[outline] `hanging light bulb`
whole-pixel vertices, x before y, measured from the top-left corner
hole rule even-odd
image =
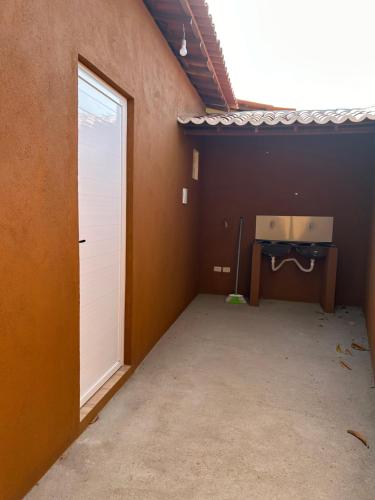
[[[186,41],[184,38],[182,41],[182,45],[180,50],[180,54],[183,58],[184,57],[188,54],[187,53]]]
[[[185,27],[183,23],[183,36],[182,43],[180,51],[180,55],[183,57],[185,57],[186,56],[188,52],[187,51],[187,44],[186,40]]]

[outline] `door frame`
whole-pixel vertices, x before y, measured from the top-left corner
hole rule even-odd
[[[117,344],[117,348],[120,358],[113,368],[104,374],[92,390],[82,400],[80,390],[80,407],[84,406],[91,397],[125,364],[126,360],[125,345],[129,345],[129,340],[127,339],[126,316],[127,266],[128,259],[127,250],[128,242],[127,238],[128,230],[128,177],[127,173],[128,169],[128,99],[113,86],[89,68],[83,62],[79,61],[77,71],[77,119],[79,114],[78,107],[79,82],[81,79],[98,91],[121,106],[122,113],[121,134],[121,232],[120,254],[121,256],[120,263],[120,291]],[[79,157],[77,157],[77,174],[79,171]],[[79,323],[79,346],[81,337],[80,322]],[[77,176],[77,195],[79,192],[78,174]],[[79,146],[79,126],[77,126],[78,130],[78,139],[77,146]],[[80,278],[79,283],[78,292],[80,297]],[[79,219],[79,200],[78,202],[78,221]],[[80,348],[79,350],[79,365],[80,363]]]

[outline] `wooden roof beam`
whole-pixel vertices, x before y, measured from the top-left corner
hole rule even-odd
[[[331,126],[321,127],[323,126],[309,127],[301,126],[296,128],[292,126],[276,127],[259,127],[223,126],[200,128],[184,128],[185,135],[200,136],[252,137],[267,136],[287,136],[326,135],[370,134],[375,135],[375,126],[356,126]]]
[[[205,44],[199,29],[193,13],[189,4],[187,0],[177,0],[183,9],[186,14],[191,17],[191,26],[194,32],[201,41],[201,47],[204,55],[207,59],[209,68],[212,73],[215,80],[216,80],[217,86],[221,89],[221,86],[214,67],[206,48]],[[225,108],[229,111],[230,107],[222,90],[221,90],[221,94],[223,101],[225,104]]]

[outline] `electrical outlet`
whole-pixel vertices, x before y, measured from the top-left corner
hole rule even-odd
[[[222,272],[225,273],[229,273],[231,272],[231,268],[229,267],[222,267]]]
[[[213,267],[214,272],[222,272],[222,267],[220,266],[214,266],[214,269]]]

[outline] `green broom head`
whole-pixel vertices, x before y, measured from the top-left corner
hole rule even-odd
[[[246,301],[243,295],[239,294],[231,294],[227,296],[226,301],[227,303],[234,304],[246,304]]]

